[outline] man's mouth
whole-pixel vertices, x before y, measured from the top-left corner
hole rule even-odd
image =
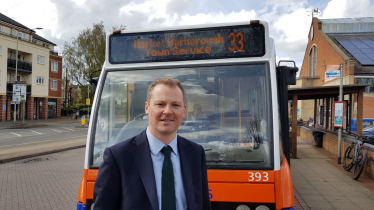
[[[161,119],[160,121],[168,122],[173,121],[175,120],[167,119]]]

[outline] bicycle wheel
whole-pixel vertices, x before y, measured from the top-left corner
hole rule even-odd
[[[366,153],[364,150],[360,150],[358,154],[357,164],[355,166],[353,172],[353,179],[356,180],[359,178],[362,173],[363,170],[365,166],[367,160]]]
[[[344,155],[343,162],[343,167],[346,171],[350,171],[352,169],[353,165],[354,148],[352,145],[348,147],[347,148]]]

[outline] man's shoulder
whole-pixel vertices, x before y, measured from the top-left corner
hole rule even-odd
[[[134,147],[135,146],[136,148],[137,143],[140,139],[144,138],[144,136],[143,132],[139,134],[124,141],[114,145],[110,147],[109,147],[113,154],[114,153],[124,153],[124,151],[131,151]]]
[[[200,145],[194,142],[183,137],[178,135],[178,142],[181,144],[185,146],[189,146],[192,149],[196,149],[198,151],[203,149],[204,148]]]

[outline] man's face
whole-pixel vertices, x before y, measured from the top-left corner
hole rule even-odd
[[[163,84],[159,84],[154,87],[150,101],[145,103],[145,111],[149,118],[149,128],[152,134],[160,137],[165,136],[175,135],[178,129],[181,124],[186,112],[186,107],[184,103],[183,96],[182,92],[179,87],[170,87]]]

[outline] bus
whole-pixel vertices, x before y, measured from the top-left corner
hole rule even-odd
[[[289,163],[289,132],[287,106],[288,99],[287,86],[296,83],[297,67],[277,66],[274,41],[269,36],[269,27],[266,21],[253,20],[244,22],[171,27],[148,30],[129,30],[115,31],[107,34],[105,60],[99,78],[90,80],[95,93],[87,139],[83,177],[81,181],[78,196],[77,209],[92,209],[94,205],[93,200],[94,185],[105,149],[128,139],[145,130],[148,124],[148,117],[145,113],[145,103],[148,86],[156,79],[162,77],[178,79],[183,85],[186,95],[187,113],[178,131],[179,135],[199,144],[205,149],[207,164],[210,199],[214,210],[279,210],[294,209],[294,197],[292,180]]]

